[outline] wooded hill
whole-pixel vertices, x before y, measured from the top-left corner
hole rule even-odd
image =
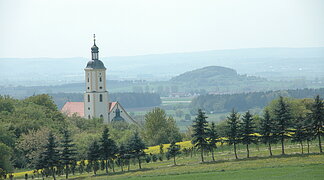
[[[324,87],[319,89],[306,89],[288,90],[284,90],[261,92],[242,93],[234,94],[217,94],[219,95],[211,94],[201,95],[193,99],[190,105],[191,112],[196,112],[197,109],[203,109],[210,113],[225,112],[229,112],[234,106],[237,111],[245,111],[254,108],[262,108],[266,106],[270,102],[280,96],[303,99],[301,98],[313,98],[317,95],[324,96]]]

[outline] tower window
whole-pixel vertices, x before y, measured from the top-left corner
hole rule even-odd
[[[102,77],[101,78],[100,76],[99,81],[102,82]]]
[[[101,93],[99,97],[100,101],[101,102],[102,102],[102,98],[103,100],[102,95]]]
[[[101,113],[100,118],[103,118],[103,115]]]
[[[89,82],[89,76],[87,79],[87,82]]]
[[[88,86],[87,89],[90,89]]]
[[[88,95],[88,102],[90,102],[90,95]]]
[[[102,89],[101,85],[99,88]]]
[[[90,110],[90,107],[88,107],[88,110]]]

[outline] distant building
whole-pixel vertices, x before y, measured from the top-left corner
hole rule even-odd
[[[103,118],[104,122],[122,121],[131,122],[136,122],[128,114],[119,102],[109,102],[109,94],[106,88],[106,69],[102,61],[99,60],[99,49],[96,45],[94,35],[94,44],[91,48],[91,54],[92,58],[87,64],[85,71],[86,90],[84,94],[84,102],[66,102],[61,111],[69,116],[75,114],[75,115],[90,119],[93,118]]]

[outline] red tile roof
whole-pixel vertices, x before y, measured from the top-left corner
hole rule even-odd
[[[66,102],[66,103],[63,107],[61,111],[61,112],[65,113],[69,116],[70,116],[75,113],[79,116],[82,117],[84,117],[84,102]]]
[[[84,102],[66,102],[62,109],[61,108],[61,112],[65,113],[69,116],[72,116],[75,112],[78,116],[83,117],[84,117]],[[109,112],[112,111],[113,107],[118,103],[116,102],[112,102],[110,103],[109,104]]]
[[[109,104],[109,112],[111,112],[113,108],[117,103],[118,102],[112,102],[110,103]]]

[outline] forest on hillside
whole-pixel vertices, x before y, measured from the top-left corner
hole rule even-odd
[[[209,113],[227,112],[231,111],[234,106],[237,111],[245,111],[254,108],[262,108],[266,106],[270,102],[280,96],[295,98],[312,98],[317,95],[324,96],[324,87],[319,89],[307,89],[285,90],[274,91],[260,92],[241,93],[233,94],[209,94],[201,95],[193,99],[190,105],[191,113],[195,113],[197,109],[203,109]]]

